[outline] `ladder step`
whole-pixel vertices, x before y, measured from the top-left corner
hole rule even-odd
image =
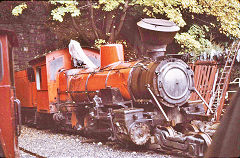
[[[230,66],[224,66],[227,67],[232,67]]]
[[[225,80],[226,78],[226,76],[223,76],[219,79],[221,80]]]
[[[229,66],[225,67],[224,66],[223,72],[226,72],[227,71],[228,73],[231,68],[231,66],[227,67]]]
[[[225,81],[228,76],[227,75],[223,75],[223,77],[222,75],[220,79],[224,80],[222,81],[225,82]]]
[[[226,66],[228,67],[224,67],[223,72],[230,72],[232,66]]]
[[[222,79],[221,77],[219,83],[224,83],[226,79],[226,77],[223,77]]]

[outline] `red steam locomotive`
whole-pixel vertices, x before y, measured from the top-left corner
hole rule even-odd
[[[13,61],[12,54],[12,48],[17,45],[17,40],[16,36],[13,32],[6,30],[0,29],[0,157],[6,157],[10,158],[19,157],[18,142],[17,136],[20,134],[19,121],[20,103],[18,99],[17,101],[15,94],[14,73],[12,59]]]
[[[146,49],[146,57],[133,62],[128,62],[124,61],[124,54],[122,45],[118,44],[110,44],[102,46],[100,52],[87,48],[82,48],[77,44],[69,46],[69,49],[58,50],[41,57],[34,59],[30,62],[31,67],[26,70],[15,73],[17,97],[22,101],[22,120],[27,123],[28,122],[46,125],[53,122],[58,127],[78,130],[83,131],[88,134],[106,136],[110,139],[126,144],[145,146],[150,149],[180,153],[189,156],[203,156],[206,146],[211,143],[210,132],[203,131],[193,124],[194,121],[202,125],[210,119],[204,113],[204,108],[188,103],[188,100],[194,88],[194,73],[187,64],[180,59],[174,58],[165,54],[167,44],[171,42],[179,29],[174,23],[166,20],[156,19],[143,19],[138,25],[142,41]]]

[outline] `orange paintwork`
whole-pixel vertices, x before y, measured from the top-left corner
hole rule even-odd
[[[49,111],[49,106],[48,93],[47,76],[46,65],[45,60],[39,60],[32,66],[34,70],[35,76],[36,76],[38,67],[39,68],[41,68],[41,77],[40,88],[38,91],[36,87],[34,88],[33,89],[33,98],[35,106],[37,106],[37,111],[40,112],[48,113]],[[38,83],[34,84],[37,85],[37,84]]]
[[[50,104],[51,103],[53,103],[57,102],[57,88],[59,88],[58,70],[63,69],[68,69],[72,68],[71,63],[71,57],[68,51],[68,49],[62,49],[64,50],[59,50],[51,52],[52,53],[47,54],[46,58],[47,74],[48,86],[49,96],[48,96]],[[53,66],[56,67],[56,65],[52,65],[52,67],[51,68],[51,63],[53,63],[55,61],[60,60],[58,59],[62,59],[63,64],[59,66],[61,67],[54,68],[57,70],[53,71]],[[51,75],[55,76],[54,78],[52,77],[51,76]],[[62,86],[64,86],[63,84]]]
[[[71,121],[72,127],[76,127],[78,121],[77,118],[75,111],[72,111]]]
[[[49,112],[49,106],[48,93],[49,95],[48,91],[47,82],[46,65],[41,65],[42,71],[41,70],[42,75],[41,90],[37,90],[36,97],[37,103],[36,101],[37,105],[37,111],[40,112],[40,111],[43,112]]]
[[[15,72],[15,78],[16,94],[17,98],[21,101],[21,107],[36,107],[36,104],[34,104],[34,98],[36,98],[37,97],[33,95],[36,94],[36,82],[30,82],[28,79],[27,72],[28,71],[25,70],[21,71]],[[35,94],[34,92],[35,90]]]
[[[2,64],[3,68],[3,72],[2,70],[3,75],[1,79],[0,80],[0,140],[5,156],[10,158],[19,157],[18,152],[18,148],[17,144],[18,142],[17,138],[15,134],[15,126],[16,128],[15,121],[15,112],[13,100],[14,100],[14,82],[13,78],[9,77],[14,74],[13,73],[10,68],[12,63],[11,64],[9,58],[11,58],[11,46],[10,44],[9,37],[5,31],[1,32],[1,29],[0,32],[0,40],[2,48],[0,54],[2,51],[2,59],[0,62],[0,67]]]
[[[49,102],[50,104],[55,103],[59,101],[64,102],[70,99],[68,95],[63,93],[58,96],[58,90],[61,91],[66,91],[67,89],[67,79],[65,73],[62,73],[67,69],[73,69],[71,57],[68,49],[63,49],[61,50],[54,51],[48,54],[47,54],[46,58],[47,74],[48,84],[49,98]],[[89,57],[91,57],[96,59],[100,61],[100,56],[98,52],[98,51],[88,48],[83,48],[84,53]],[[54,109],[51,111],[51,107],[50,109],[50,113],[51,112],[54,112]],[[54,70],[53,72],[53,67],[55,67]]]
[[[128,81],[130,72],[132,68],[138,61],[134,62],[124,62],[124,55],[122,45],[116,44],[113,44],[109,45],[105,45],[101,47],[101,68],[97,69],[98,70],[84,69],[82,70],[78,69],[74,70],[76,71],[74,76],[68,76],[68,91],[95,91],[106,88],[107,87],[114,87],[119,88],[120,91],[122,95],[126,100],[130,100],[130,95],[128,87]],[[94,97],[95,93],[85,94],[87,93],[69,93],[70,96],[73,100],[74,101],[78,102],[89,101],[89,96],[90,98]]]
[[[101,46],[101,52],[100,50],[101,58],[101,68],[105,68],[104,67],[115,62],[122,61],[122,62],[124,61],[124,57],[123,48],[122,44],[109,44],[107,45]]]
[[[120,62],[122,63],[116,62],[118,63],[114,63],[107,68],[103,70],[97,70],[93,73],[91,75],[91,71],[85,70],[80,71],[76,76],[74,76],[70,77],[68,85],[69,85],[69,91],[94,91],[98,90],[103,89],[109,86],[119,88],[120,91],[123,97],[129,101],[130,97],[129,91],[127,86],[128,82],[129,75],[132,68],[137,62],[132,62],[128,63]],[[82,93],[72,93],[71,95],[74,101],[88,101],[88,97],[86,94]],[[94,96],[94,94],[90,94],[90,98]],[[120,69],[118,70],[110,70],[112,69]],[[88,79],[87,85],[86,87],[86,82]],[[107,83],[106,81],[107,78]]]

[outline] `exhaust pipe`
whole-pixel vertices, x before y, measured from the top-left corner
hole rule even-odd
[[[171,43],[173,39],[176,34],[180,29],[175,23],[168,20],[158,19],[148,18],[144,18],[146,19],[143,19],[137,23],[141,38],[141,42],[142,41],[147,52],[147,56],[148,56],[153,59],[157,59],[158,57],[166,55],[165,53],[166,51],[167,44]]]

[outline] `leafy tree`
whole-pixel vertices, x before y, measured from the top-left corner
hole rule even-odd
[[[91,28],[87,28],[92,37],[95,39],[95,44],[98,45],[106,42],[111,43],[116,42],[123,27],[126,19],[131,13],[138,12],[141,17],[150,16],[148,17],[163,18],[168,19],[176,23],[181,28],[181,32],[176,35],[176,42],[180,44],[180,51],[185,52],[194,52],[196,56],[213,48],[215,42],[223,42],[240,37],[240,2],[237,0],[161,0],[101,0],[95,1],[89,0],[84,2],[70,1],[49,1],[53,6],[51,13],[53,19],[58,23],[62,23],[69,18],[76,31],[81,29],[77,23],[82,20],[83,16],[87,17],[87,23],[91,24]],[[27,8],[26,2],[15,7],[12,11],[13,15],[18,16],[21,14],[23,9]]]

